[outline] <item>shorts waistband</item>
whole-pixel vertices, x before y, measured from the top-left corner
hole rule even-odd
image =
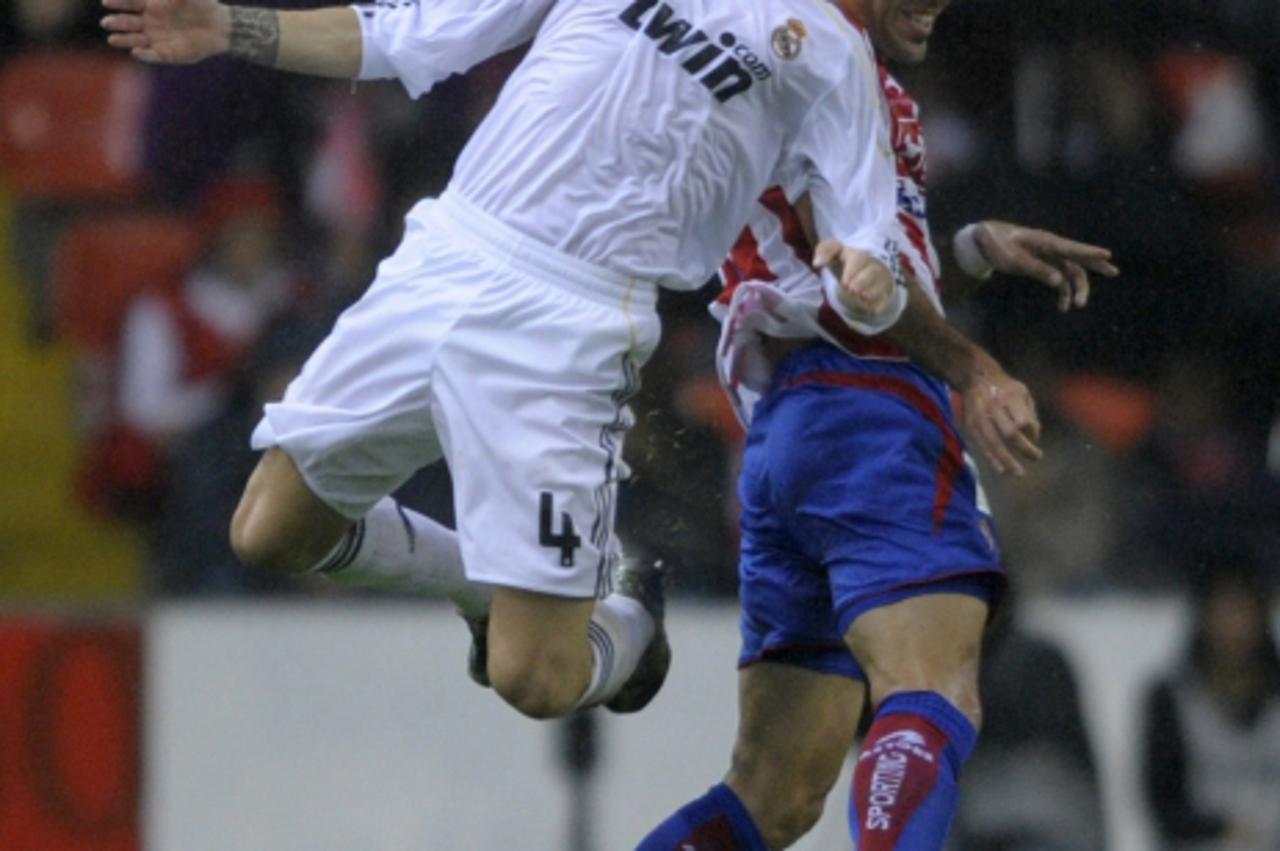
[[[946,412],[952,409],[950,388],[942,380],[911,363],[855,356],[824,340],[817,340],[808,345],[786,351],[774,362],[774,370],[765,396],[769,396],[800,384],[805,384],[822,375],[836,375],[865,376],[872,380],[886,380],[909,384],[932,399]],[[819,380],[818,383],[833,383]]]
[[[549,284],[562,287],[594,301],[623,307],[655,309],[657,302],[657,285],[651,280],[626,276],[572,256],[518,231],[478,208],[454,192],[446,191],[437,199],[434,209],[455,234],[470,241],[487,254],[517,270],[527,273]]]

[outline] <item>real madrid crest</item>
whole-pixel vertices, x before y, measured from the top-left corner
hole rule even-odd
[[[808,33],[804,25],[798,18],[789,18],[785,24],[776,28],[773,32],[771,38],[771,46],[773,51],[780,59],[789,61],[798,57],[802,49],[803,39]]]

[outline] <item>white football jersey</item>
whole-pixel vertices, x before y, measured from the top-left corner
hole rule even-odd
[[[801,174],[781,174],[779,183],[762,194],[720,273],[724,287],[710,311],[723,323],[716,357],[719,376],[743,424],[749,423],[753,406],[769,386],[773,366],[760,348],[762,335],[783,338],[822,338],[858,357],[906,361],[906,354],[887,340],[861,334],[851,326],[829,287],[812,268],[813,249],[794,203],[804,194],[805,182]],[[883,66],[879,71],[880,86],[891,116],[891,136],[896,162],[900,265],[912,275],[940,314],[943,310],[939,289],[941,265],[929,231],[926,200],[926,152],[917,103]]]
[[[361,79],[398,77],[412,96],[500,51],[533,39],[533,44],[457,162],[450,190],[505,224],[565,253],[609,270],[679,289],[697,288],[711,276],[733,244],[760,194],[783,174],[794,174],[813,201],[818,232],[875,255],[893,269],[898,258],[894,168],[886,111],[870,44],[825,0],[403,0],[356,7],[365,40]]]

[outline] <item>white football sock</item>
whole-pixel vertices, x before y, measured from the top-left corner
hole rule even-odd
[[[610,700],[630,677],[655,633],[655,625],[652,617],[638,600],[614,593],[597,602],[588,626],[588,638],[593,657],[592,673],[588,686],[577,704],[578,708],[599,705]]]
[[[357,521],[329,555],[310,571],[324,574],[345,585],[447,597],[468,617],[487,615],[492,595],[492,586],[469,581],[465,575],[456,532],[421,514],[404,508],[388,496],[379,501],[364,517]]]

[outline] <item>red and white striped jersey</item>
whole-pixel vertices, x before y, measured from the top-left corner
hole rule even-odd
[[[821,279],[812,266],[813,250],[794,205],[804,190],[803,175],[783,175],[783,182],[767,190],[760,198],[750,220],[720,271],[724,288],[710,310],[723,324],[717,359],[721,379],[743,423],[749,423],[751,407],[768,386],[771,367],[758,347],[761,334],[783,338],[821,337],[859,357],[906,360],[905,354],[888,341],[862,335],[850,327],[826,298]],[[917,103],[882,65],[878,72],[891,123],[891,137],[896,163],[900,264],[911,273],[940,312],[940,262],[928,229],[926,197],[926,153]]]

